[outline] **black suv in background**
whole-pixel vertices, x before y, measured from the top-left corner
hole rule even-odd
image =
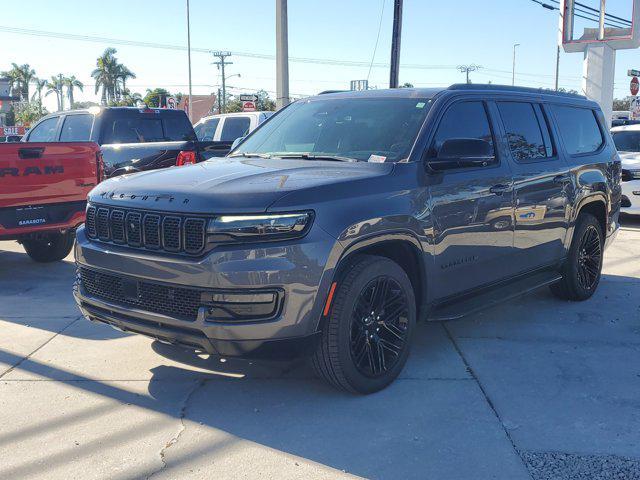
[[[397,377],[406,362],[417,320],[451,320],[547,284],[558,297],[570,300],[588,300],[599,284],[604,249],[617,233],[620,202],[620,162],[599,106],[583,97],[531,89],[496,86],[455,85],[447,89],[400,89],[326,94],[300,100],[283,109],[247,137],[228,157],[179,169],[130,176],[104,182],[90,193],[85,227],[77,231],[78,280],[73,294],[86,318],[220,356],[277,357],[309,355],[317,373],[335,387],[367,394],[385,387]]]
[[[92,107],[88,109],[57,112],[42,118],[29,132],[22,141],[29,142],[66,142],[93,141],[100,145],[103,154],[105,173],[107,177],[140,171],[158,169],[176,165],[176,163],[195,163],[204,159],[224,156],[230,149],[232,142],[208,142],[198,141],[194,129],[185,112],[181,110],[128,107]]]

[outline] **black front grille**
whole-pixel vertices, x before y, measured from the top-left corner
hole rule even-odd
[[[146,212],[143,211],[90,205],[87,210],[86,231],[88,237],[105,242],[111,242],[132,247],[166,251],[172,253],[186,253],[192,255],[196,255],[204,251],[207,219],[202,218]]]
[[[184,320],[195,321],[201,304],[202,290],[192,289],[136,280],[130,277],[124,277],[108,274],[85,268],[79,268],[80,278],[83,287],[89,295],[115,304],[134,307],[143,310],[178,318]]]

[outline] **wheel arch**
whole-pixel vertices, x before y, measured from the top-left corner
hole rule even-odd
[[[387,232],[383,234],[364,238],[349,246],[344,250],[335,267],[333,278],[333,282],[337,281],[345,267],[358,255],[373,255],[388,258],[400,266],[408,276],[413,288],[416,301],[417,319],[423,318],[426,311],[426,302],[427,274],[421,244],[417,237],[411,232]]]
[[[593,194],[583,199],[579,204],[576,210],[576,214],[574,220],[574,225],[581,213],[590,213],[597,219],[601,227],[603,236],[606,237],[608,229],[608,219],[607,204],[605,196],[601,194]]]

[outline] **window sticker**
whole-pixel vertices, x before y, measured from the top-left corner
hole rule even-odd
[[[369,156],[368,162],[375,163],[383,163],[385,162],[387,157],[386,156],[382,156],[373,154]]]

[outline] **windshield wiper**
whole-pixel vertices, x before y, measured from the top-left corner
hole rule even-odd
[[[288,159],[294,159],[299,158],[307,160],[326,160],[330,161],[353,162],[357,162],[358,160],[354,158],[334,155],[318,154],[312,154],[303,153],[299,154],[277,154],[277,158]]]
[[[272,158],[272,156],[268,154],[241,152],[243,153],[237,153],[229,156],[229,158],[239,157],[250,158],[254,158],[254,157],[267,159]]]

